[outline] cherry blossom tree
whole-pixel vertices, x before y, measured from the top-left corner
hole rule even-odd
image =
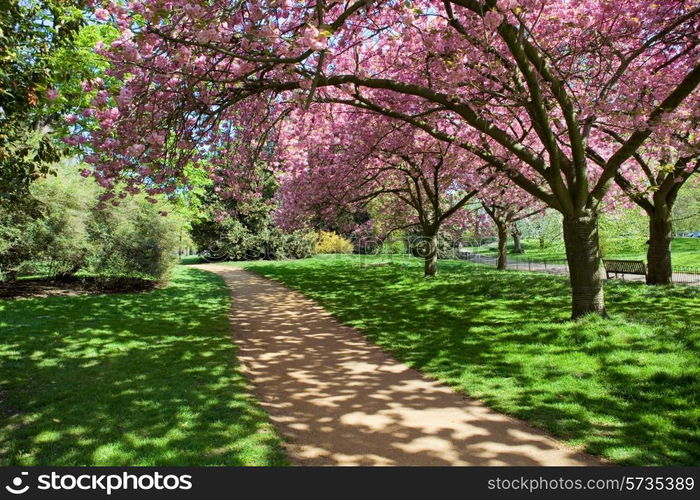
[[[521,193],[519,197],[513,197],[511,193],[516,192],[507,180],[499,179],[498,183],[494,182],[480,191],[478,195],[482,207],[495,226],[498,239],[498,249],[497,270],[503,270],[507,268],[507,244],[508,234],[517,231],[517,222],[542,213],[546,207],[543,203],[529,195]]]
[[[671,242],[673,237],[672,218],[672,211],[680,190],[692,177],[700,171],[700,144],[695,133],[673,132],[667,143],[651,145],[632,155],[638,168],[616,173],[615,182],[629,199],[643,209],[649,218],[649,233],[647,257],[647,284],[654,285],[671,284],[672,273]],[[688,142],[695,141],[694,145]]]
[[[697,115],[700,74],[697,39],[699,7],[694,3],[674,0],[587,0],[578,2],[539,0],[298,1],[268,0],[251,1],[136,0],[124,5],[113,3],[97,16],[118,24],[123,35],[103,52],[113,65],[112,75],[124,83],[119,89],[99,89],[94,115],[98,121],[90,142],[96,153],[90,158],[103,185],[115,187],[147,169],[150,189],[163,189],[182,176],[183,165],[198,162],[217,125],[246,110],[260,112],[267,107],[249,103],[271,103],[290,93],[302,107],[315,102],[342,102],[406,122],[442,142],[457,146],[507,175],[515,185],[561,213],[572,289],[572,317],[592,312],[606,314],[597,235],[598,212],[616,174],[627,167],[637,169],[633,156],[648,140],[669,135],[668,130],[693,133],[681,107]],[[614,130],[617,139],[601,129]]]
[[[346,105],[313,104],[308,110],[296,113],[284,128],[278,147],[287,174],[282,177],[281,216],[289,227],[309,219],[309,214],[325,209],[325,217],[333,219],[338,211],[364,210],[369,202],[383,197],[383,209],[397,215],[392,219],[400,222],[392,230],[418,226],[423,239],[416,244],[425,261],[424,276],[435,276],[437,272],[438,235],[444,223],[457,217],[468,202],[494,178],[486,164],[452,144],[437,140],[424,132],[401,121]]]

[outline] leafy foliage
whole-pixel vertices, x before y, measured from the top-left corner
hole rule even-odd
[[[210,230],[205,232],[202,224],[196,225],[193,231],[193,239],[202,253],[209,258],[239,261],[244,260],[275,260],[291,258],[296,259],[313,256],[315,239],[313,233],[298,231],[287,233],[271,225],[265,226],[256,232],[251,231],[240,221],[234,218],[227,218],[219,222],[213,222],[206,225]]]
[[[140,197],[136,197],[116,207],[93,211],[94,222],[91,231],[90,237],[96,244],[96,249],[88,261],[88,269],[102,276],[131,276],[161,279],[167,278],[174,264],[181,222],[175,217],[163,217],[158,214],[161,207],[157,207]]]
[[[353,245],[350,240],[334,232],[320,231],[318,234],[315,246],[315,252],[319,254],[348,254],[353,252]]]
[[[59,175],[37,180],[31,187],[31,196],[13,210],[2,210],[0,217],[0,232],[2,243],[0,247],[0,271],[5,279],[14,277],[19,273],[37,273],[51,276],[72,275],[80,271],[107,276],[126,276],[161,279],[166,277],[173,264],[181,222],[178,217],[161,217],[162,207],[147,202],[142,195],[125,200],[118,205],[98,210],[100,190],[91,180],[81,177],[75,164],[65,163],[56,167]],[[30,212],[24,207],[32,207]]]
[[[59,159],[65,146],[57,140],[55,129],[60,122],[60,113],[71,106],[80,106],[83,101],[70,95],[57,100],[54,87],[61,82],[78,82],[92,72],[92,59],[82,56],[71,59],[70,64],[61,63],[70,55],[80,50],[80,46],[75,44],[75,38],[83,25],[83,1],[71,2],[60,0],[0,0],[0,119],[0,203],[14,202],[25,195],[30,183],[50,172],[52,163]]]
[[[277,184],[271,172],[262,165],[258,165],[252,168],[258,172],[260,183],[260,195],[247,198],[233,197],[221,192],[210,179],[196,178],[194,189],[188,193],[188,206],[197,209],[191,212],[191,236],[198,249],[209,259],[228,260],[274,260],[291,258],[295,259],[309,257],[314,253],[314,235],[305,230],[285,231],[274,224],[272,213],[275,205],[273,199],[277,189]]]

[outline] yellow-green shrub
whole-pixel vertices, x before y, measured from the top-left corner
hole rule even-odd
[[[351,241],[333,232],[322,231],[318,233],[318,235],[315,250],[317,254],[345,254],[353,252],[353,245]]]

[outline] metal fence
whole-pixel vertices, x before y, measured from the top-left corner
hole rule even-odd
[[[552,274],[568,276],[569,272],[567,260],[563,259],[539,260],[525,258],[518,256],[513,256],[509,254],[507,261],[507,269],[531,272],[542,272]],[[677,284],[700,286],[700,268],[684,266],[673,266],[672,283]],[[496,266],[498,259],[493,256],[470,252],[462,251],[455,254],[458,259],[482,264]],[[632,274],[618,273],[620,279],[632,281],[645,281],[645,276]]]
[[[689,285],[700,286],[700,268],[684,266],[673,266],[672,282],[675,284],[682,284]]]
[[[379,239],[365,239],[352,241],[357,253],[376,256],[382,255],[393,259],[408,258],[421,258],[431,240],[419,237],[378,240]],[[472,250],[476,248],[482,248],[484,242],[477,242],[456,240],[450,242],[446,245],[441,245],[439,253],[439,259],[454,259],[463,260],[496,267],[498,258],[494,255]],[[507,268],[513,270],[544,273],[563,276],[569,276],[568,263],[566,259],[532,259],[519,254],[507,254]],[[700,286],[700,267],[674,266],[671,283],[685,285]],[[646,282],[645,276],[625,273],[616,273],[615,279],[630,281]]]
[[[521,257],[513,257],[508,254],[507,264],[507,268],[515,270],[533,272],[541,272],[560,275],[568,275],[569,270],[566,259],[546,260],[525,259]],[[498,259],[494,256],[462,251],[459,253],[457,258],[483,264],[496,266]]]

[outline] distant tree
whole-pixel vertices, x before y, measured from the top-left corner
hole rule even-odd
[[[700,231],[700,177],[693,182],[688,183],[686,189],[680,191],[672,213],[674,235],[678,235],[687,233]]]
[[[513,197],[511,193],[515,192],[507,179],[498,179],[483,189],[478,195],[483,208],[495,226],[498,238],[498,251],[497,270],[504,270],[507,266],[507,242],[508,234],[517,231],[517,244],[516,249],[520,247],[519,241],[520,233],[516,226],[517,222],[542,213],[546,209],[545,205],[536,199],[524,193],[517,197]],[[521,247],[517,253],[522,253]]]
[[[682,187],[696,179],[700,173],[700,141],[698,137],[698,123],[699,117],[695,116],[693,126],[690,130],[673,132],[663,142],[656,144],[652,142],[643,150],[632,155],[638,168],[618,171],[615,176],[615,182],[627,197],[645,212],[648,218],[647,280],[648,285],[664,285],[671,284],[672,268],[671,242],[673,237],[673,210]],[[611,130],[607,132],[613,137],[621,141],[620,136]]]
[[[421,237],[419,253],[424,257],[424,276],[436,276],[440,234],[445,223],[464,215],[464,206],[493,178],[486,165],[482,165],[477,158],[460,148],[438,140],[398,120],[376,113],[344,105],[327,106],[315,104],[309,111],[291,114],[294,125],[282,129],[280,148],[287,174],[282,181],[281,212],[288,220],[309,222],[309,215],[321,209],[324,217],[333,219],[339,211],[365,211],[369,203],[381,198],[385,212],[392,215],[397,224],[391,229],[420,228]]]
[[[562,230],[561,225],[561,216],[556,212],[552,210],[547,210],[540,217],[536,217],[525,219],[520,223],[520,227],[523,237],[528,238],[533,238],[537,239],[540,249],[543,249],[553,244],[563,244]]]

